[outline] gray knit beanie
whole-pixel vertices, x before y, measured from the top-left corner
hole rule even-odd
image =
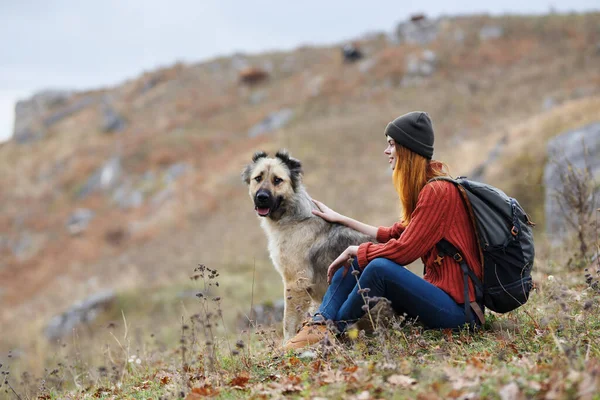
[[[399,144],[428,159],[432,159],[433,155],[434,134],[431,120],[429,116],[426,112],[414,111],[401,116],[389,123],[385,129],[384,134],[391,137]]]

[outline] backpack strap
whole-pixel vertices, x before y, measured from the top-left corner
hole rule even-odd
[[[470,268],[456,247],[443,238],[436,246],[439,254],[451,256],[460,266],[463,272],[464,282],[464,303],[466,320],[470,322],[471,328],[474,328],[474,323],[475,321],[472,315],[471,310],[474,312],[481,324],[484,324],[485,320],[483,309],[481,306],[483,303],[483,285],[481,281]],[[475,289],[475,301],[470,302],[469,286],[468,281],[470,277]]]
[[[447,176],[439,176],[441,177],[436,177],[429,180],[428,183],[436,181],[445,181],[453,183],[459,192],[461,196],[464,205],[471,221],[472,227],[475,233],[475,237],[477,242],[477,249],[478,247],[480,261],[482,266],[484,265],[484,257],[482,249],[483,247],[478,232],[477,221],[466,190],[465,188],[470,189],[469,181],[464,176],[460,176],[455,179]]]

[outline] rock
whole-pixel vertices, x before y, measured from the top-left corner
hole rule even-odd
[[[50,109],[66,104],[73,94],[67,91],[48,90],[37,93],[27,100],[18,101],[15,106],[15,116],[13,136],[14,140],[20,144],[31,142],[41,139],[44,135],[42,119]]]
[[[163,75],[159,73],[155,73],[155,74],[145,78],[143,82],[143,84],[140,90],[140,94],[143,94],[151,90],[159,84],[163,79]]]
[[[20,233],[17,239],[12,242],[7,241],[6,246],[10,248],[15,258],[21,262],[29,259],[37,254],[43,247],[45,240],[45,236],[42,234],[25,231]],[[2,250],[3,244],[1,239],[0,242],[0,251]]]
[[[600,182],[600,121],[582,127],[562,134],[550,140],[547,146],[547,151],[549,160],[544,169],[543,181],[545,188],[545,200],[544,205],[545,213],[546,231],[555,244],[566,238],[567,224],[563,216],[560,205],[555,194],[563,190],[560,174],[561,163],[568,159],[575,168],[584,169],[587,159],[587,166],[596,182]],[[597,199],[600,195],[600,188],[596,184]],[[584,143],[587,150],[587,157],[584,157]],[[594,206],[598,208],[598,203]]]
[[[556,100],[552,97],[546,97],[543,102],[542,110],[547,111],[555,107],[556,105]]]
[[[80,303],[74,305],[61,314],[52,318],[46,327],[44,332],[47,340],[54,341],[73,334],[73,330],[88,325],[95,320],[98,315],[112,306],[115,301],[116,297],[113,291],[109,290],[92,295]]]
[[[128,209],[140,207],[143,203],[144,199],[144,195],[141,190],[136,189],[132,188],[128,185],[122,185],[116,189],[113,194],[112,199],[120,208],[124,209]]]
[[[435,73],[437,65],[437,57],[436,53],[430,50],[426,50],[419,54],[412,54],[407,57],[405,69],[405,74],[401,83],[406,86],[412,84],[418,83],[422,80],[419,78],[429,77]]]
[[[122,117],[118,114],[108,102],[104,102],[102,106],[102,121],[101,128],[103,132],[110,133],[115,132],[119,132],[125,129],[126,124]]]
[[[286,108],[270,114],[266,117],[259,123],[251,128],[248,132],[248,136],[252,138],[281,128],[285,126],[293,116],[293,109]]]
[[[187,163],[181,162],[170,165],[166,170],[164,178],[166,183],[169,184],[173,182],[188,171],[189,167]]]
[[[106,190],[114,187],[118,180],[120,179],[122,171],[120,158],[116,157],[113,157],[97,170],[93,174],[86,183],[80,190],[78,194],[78,198],[83,198],[97,190]]]
[[[427,45],[436,39],[439,32],[439,22],[436,20],[422,19],[420,20],[403,22],[398,25],[396,29],[396,35],[398,43],[404,43],[420,45]]]
[[[43,120],[43,124],[45,128],[48,128],[67,117],[72,115],[86,108],[94,102],[94,98],[87,96],[79,99],[67,106],[62,108],[46,117]]]
[[[93,218],[95,214],[92,210],[80,208],[75,210],[70,216],[66,224],[68,230],[71,235],[78,235],[86,230],[90,222]]]
[[[421,57],[422,61],[427,62],[425,63],[433,64],[437,63],[437,54],[434,52],[430,50],[424,50]]]
[[[489,25],[482,27],[479,32],[479,36],[480,40],[484,40],[483,41],[491,39],[497,39],[503,36],[504,32],[504,30],[501,26],[493,25]]]
[[[174,195],[174,191],[172,187],[168,185],[168,187],[160,191],[153,196],[150,201],[153,207],[158,207],[168,200],[169,199]]]
[[[243,315],[245,314],[238,315],[237,321],[238,319],[237,325],[240,330],[258,326],[258,325],[265,326],[273,325],[282,321],[285,304],[284,300],[280,299],[273,303],[266,303],[254,305],[250,311],[250,315]]]

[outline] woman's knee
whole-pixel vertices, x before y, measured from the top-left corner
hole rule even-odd
[[[363,273],[370,273],[380,275],[385,275],[391,273],[396,272],[403,267],[397,264],[390,260],[383,258],[377,258],[369,262],[365,268]]]
[[[377,280],[384,280],[388,277],[392,275],[396,275],[402,273],[403,267],[387,259],[383,258],[377,258],[368,263],[361,275],[361,279],[370,281]]]

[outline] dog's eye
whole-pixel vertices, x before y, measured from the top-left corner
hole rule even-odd
[[[282,181],[283,183],[283,179],[276,177],[273,180],[273,181],[275,185],[279,185]]]
[[[253,179],[257,182],[261,182],[262,178],[262,176],[258,175],[260,176],[258,176]]]

